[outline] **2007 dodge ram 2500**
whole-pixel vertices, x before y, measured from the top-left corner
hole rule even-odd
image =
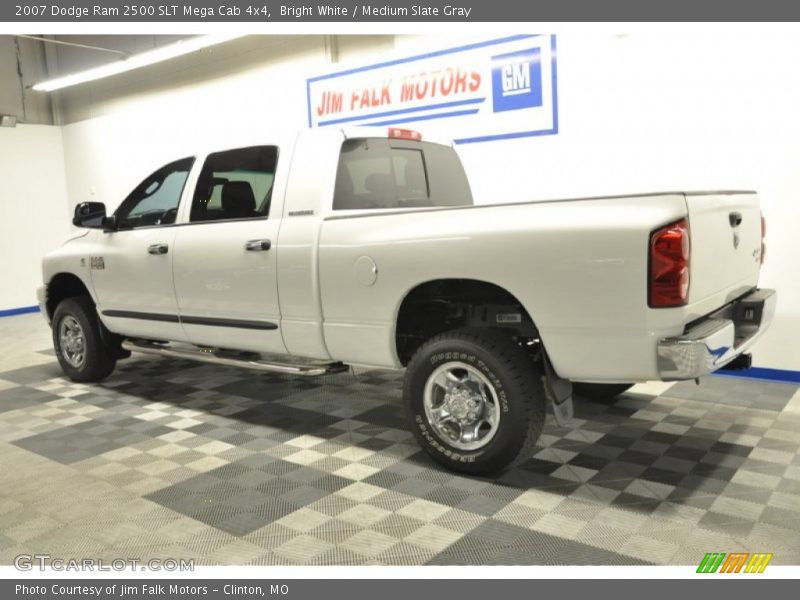
[[[351,366],[406,369],[404,395],[410,426],[423,449],[444,465],[469,474],[491,473],[528,456],[542,429],[548,403],[560,424],[570,419],[572,391],[589,396],[612,396],[643,380],[690,380],[724,367],[741,366],[750,360],[746,351],[772,321],[776,293],[756,287],[763,255],[764,227],[757,196],[751,192],[670,193],[476,206],[456,150],[404,129],[341,129],[323,128],[183,158],[160,168],[136,187],[110,216],[101,202],[78,204],[73,223],[83,229],[44,259],[40,304],[52,327],[57,357],[66,375],[78,382],[103,380],[132,351],[305,376],[329,374]]]

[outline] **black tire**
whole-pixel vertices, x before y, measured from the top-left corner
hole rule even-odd
[[[452,470],[473,475],[486,475],[498,473],[529,457],[545,423],[546,401],[539,369],[525,352],[503,331],[484,329],[462,329],[436,336],[420,347],[410,361],[405,378],[404,402],[412,431],[422,448],[436,461]],[[459,363],[471,367],[470,375],[491,385],[488,389],[476,385],[475,389],[493,392],[498,401],[485,404],[484,412],[493,411],[497,426],[483,422],[491,431],[484,435],[487,439],[481,447],[474,449],[464,449],[455,445],[460,442],[446,438],[426,413],[425,393],[429,380],[436,379],[435,374],[459,369]],[[441,407],[447,404],[447,392],[440,386]],[[461,369],[465,378],[470,376],[466,369]]]
[[[102,380],[112,373],[116,365],[115,349],[108,333],[104,334],[102,325],[99,321],[93,301],[89,297],[81,296],[66,299],[59,303],[53,315],[52,326],[54,348],[59,362],[65,374],[72,380],[78,382],[96,382]],[[67,342],[62,343],[61,327],[66,323],[77,323],[82,335],[83,342],[80,346],[83,350],[82,360],[77,360],[77,346],[71,350],[67,346]]]
[[[582,383],[573,383],[573,391],[575,395],[594,400],[598,400],[605,401],[610,400],[622,394],[632,387],[635,384],[604,384]]]

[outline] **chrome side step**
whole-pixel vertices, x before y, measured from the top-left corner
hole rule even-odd
[[[237,367],[269,372],[300,376],[319,376],[342,372],[350,368],[341,362],[326,362],[300,359],[297,363],[289,363],[272,360],[270,356],[254,353],[240,353],[208,348],[200,348],[193,346],[175,346],[138,340],[124,340],[121,347],[125,350],[167,357],[187,359],[218,365]]]

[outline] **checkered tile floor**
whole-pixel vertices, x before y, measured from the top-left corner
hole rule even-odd
[[[17,554],[36,552],[65,557],[194,558],[197,564],[696,564],[710,551],[773,552],[773,564],[800,564],[800,394],[796,386],[720,377],[705,378],[698,388],[693,383],[640,385],[610,404],[576,400],[574,427],[560,429],[550,418],[533,456],[519,468],[494,479],[462,477],[440,469],[421,452],[405,426],[401,403],[401,375],[389,372],[345,373],[313,381],[141,356],[120,363],[114,375],[100,385],[78,385],[64,379],[49,347],[49,332],[38,314],[0,319],[0,453],[0,563],[9,564]]]

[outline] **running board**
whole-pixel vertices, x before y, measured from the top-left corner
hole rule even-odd
[[[178,347],[143,341],[123,340],[122,348],[129,351],[166,357],[179,358],[219,365],[246,368],[260,371],[300,376],[319,376],[343,372],[350,368],[341,362],[326,362],[310,360],[294,363],[288,363],[272,360],[267,360],[264,355],[256,353],[239,353],[210,348],[186,347]]]

